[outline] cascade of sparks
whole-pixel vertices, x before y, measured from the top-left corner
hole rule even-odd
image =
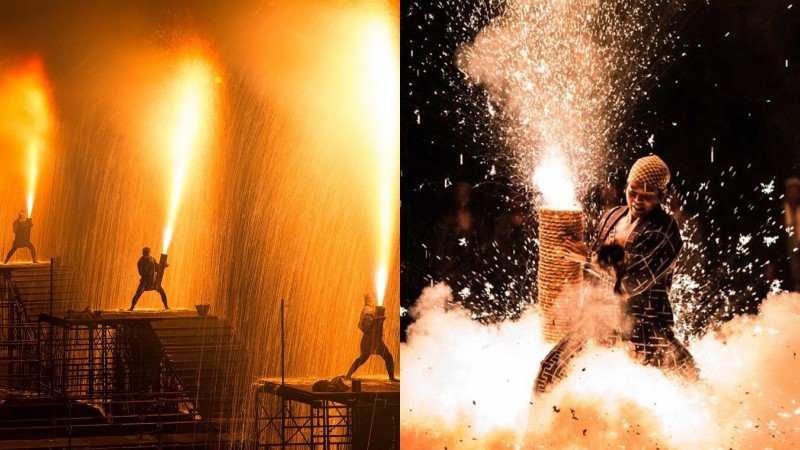
[[[481,325],[477,312],[451,305],[475,292],[452,291],[445,284],[426,288],[409,313],[415,320],[408,330],[408,339],[401,349],[407,386],[401,393],[401,436],[407,448],[689,448],[797,448],[800,443],[800,414],[797,377],[800,334],[792,324],[800,318],[797,294],[770,295],[761,305],[760,314],[739,316],[722,325],[717,317],[735,314],[734,301],[753,293],[718,288],[707,280],[718,269],[723,276],[757,278],[758,259],[745,266],[696,264],[698,272],[678,273],[671,298],[679,319],[725,305],[724,315],[707,315],[702,327],[693,325],[699,339],[686,342],[702,373],[700,383],[684,383],[629,357],[624,350],[589,347],[571,365],[571,374],[550,393],[531,399],[532,384],[543,358],[553,347],[539,336],[543,319],[530,309],[518,320]],[[413,47],[416,73],[447,73],[448,65],[431,63],[440,58],[456,65],[486,96],[462,88],[462,79],[447,79],[452,90],[433,92],[457,104],[441,114],[453,114],[468,124],[474,111],[489,110],[483,119],[497,123],[511,163],[527,188],[532,175],[549,208],[576,208],[574,183],[581,194],[603,181],[606,163],[615,162],[609,149],[628,150],[628,143],[610,144],[636,100],[645,96],[653,73],[652,61],[672,58],[658,50],[669,46],[676,34],[665,28],[682,2],[523,1],[502,3],[501,13],[487,22],[478,17],[481,11],[493,11],[491,5],[469,10],[456,1],[413,4],[423,26],[436,27],[440,11],[461,20],[447,28],[447,35],[478,33],[454,53],[425,39]],[[684,254],[705,256],[704,241],[734,242],[736,256],[744,254],[762,237],[768,247],[778,239],[764,231],[742,236],[706,223],[711,233],[696,242],[685,239]],[[705,206],[714,204],[705,182],[691,194]],[[737,168],[731,167],[711,183],[721,185],[735,177]],[[485,290],[493,296],[509,287],[485,283]],[[552,146],[561,149],[562,166],[550,160]],[[580,178],[570,180],[562,161],[567,161]],[[425,88],[413,78],[414,95]],[[703,298],[712,298],[716,306],[703,305]],[[772,194],[772,183],[762,186],[766,194]],[[734,260],[727,255],[714,255],[714,259]],[[476,143],[488,140],[475,132]],[[701,296],[711,286],[711,296]],[[425,115],[417,113],[418,125]]]

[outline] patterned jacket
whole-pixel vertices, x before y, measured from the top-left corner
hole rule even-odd
[[[675,219],[659,206],[645,217],[641,218],[629,235],[624,247],[626,262],[626,270],[621,286],[623,294],[627,297],[626,312],[640,323],[645,322],[657,327],[671,327],[674,323],[673,313],[669,300],[669,294],[675,262],[683,244],[678,225]],[[599,247],[607,242],[609,235],[619,220],[628,213],[628,206],[621,206],[612,209],[605,213],[599,222],[598,231],[592,245],[592,250],[596,252]]]
[[[33,226],[32,221],[29,217],[29,219],[18,219],[13,222],[13,231],[15,235],[14,243],[18,246],[22,247],[30,245],[30,239],[31,229]]]

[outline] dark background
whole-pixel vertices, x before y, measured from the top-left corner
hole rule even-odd
[[[777,235],[783,179],[800,174],[800,6],[787,1],[734,1],[688,2],[672,28],[679,38],[655,70],[657,81],[635,106],[633,113],[613,140],[614,147],[635,149],[617,157],[627,163],[608,168],[611,181],[620,185],[631,160],[654,151],[665,159],[672,169],[681,209],[696,220],[703,245],[703,262],[692,271],[691,277],[705,281],[700,297],[693,299],[703,304],[705,313],[687,317],[695,332],[709,324],[710,317],[725,320],[735,313],[754,311],[767,290],[762,274],[778,247],[764,245],[763,237]],[[535,287],[531,286],[536,246],[526,245],[516,271],[495,276],[499,251],[493,230],[505,212],[525,205],[530,193],[513,182],[514,175],[505,160],[503,142],[485,110],[482,87],[469,85],[458,73],[452,55],[458,45],[472,40],[479,30],[504,9],[501,4],[472,1],[418,2],[401,1],[401,168],[401,226],[401,304],[408,309],[431,281],[445,278],[456,287],[489,279],[504,283],[515,280],[517,302],[503,302],[475,295],[464,304],[487,320],[515,317]],[[484,249],[474,252],[475,268],[459,275],[437,273],[442,251],[442,224],[453,205],[453,181],[472,185],[472,207],[484,232]],[[535,233],[535,213],[531,207],[523,207],[526,215],[526,243]],[[744,254],[736,248],[740,235],[752,236],[749,253]],[[645,142],[650,133],[657,136],[653,150]],[[411,317],[403,317],[403,338]],[[763,187],[774,179],[774,192]],[[492,164],[498,173],[486,176]],[[596,202],[596,198],[586,197],[584,203]]]

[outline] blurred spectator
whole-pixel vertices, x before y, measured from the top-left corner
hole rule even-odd
[[[617,184],[613,181],[609,181],[605,183],[595,186],[583,202],[589,206],[586,210],[586,224],[588,229],[594,229],[597,225],[599,220],[605,212],[618,205],[622,200]]]
[[[796,291],[800,291],[800,178],[792,177],[785,181],[785,190],[783,210],[783,221],[785,232],[785,239],[784,248],[786,252],[786,258],[788,265],[785,275],[785,279],[788,280],[790,289]]]
[[[434,256],[436,260],[434,266],[436,279],[448,282],[456,293],[466,288],[470,288],[471,284],[468,280],[474,276],[480,262],[485,242],[483,238],[483,222],[474,211],[472,200],[472,186],[465,182],[458,182],[453,185],[453,198],[454,202],[440,220],[437,231],[437,248]]]
[[[524,305],[535,301],[535,273],[534,269],[538,256],[537,248],[534,241],[534,234],[537,228],[531,204],[521,201],[512,201],[496,221],[492,246],[496,253],[487,259],[487,263],[494,264],[491,280],[496,289],[496,293],[501,299],[498,303],[506,309],[512,315],[518,313]]]
[[[676,264],[676,271],[679,273],[687,274],[696,280],[700,280],[707,267],[706,249],[704,245],[705,239],[699,222],[696,215],[687,210],[686,204],[677,193],[673,191],[668,198],[668,209],[677,222],[684,241],[684,246]]]

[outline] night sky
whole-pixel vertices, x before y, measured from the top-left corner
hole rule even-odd
[[[682,209],[701,225],[709,283],[704,287],[703,301],[709,305],[706,314],[726,318],[734,312],[752,311],[767,291],[759,279],[765,262],[775,252],[759,239],[776,234],[775,217],[779,217],[784,178],[800,175],[800,6],[787,1],[737,1],[689,2],[672,22],[671,30],[677,38],[651,64],[654,81],[647,89],[648,94],[639,99],[612,140],[616,149],[614,163],[607,169],[611,182],[622,183],[632,160],[653,152],[661,156],[672,169],[675,190],[683,201]],[[472,205],[483,226],[492,229],[504,211],[530,197],[505,161],[506,150],[496,125],[489,120],[483,87],[468,84],[455,66],[453,54],[458,45],[471,41],[479,30],[504,9],[496,2],[447,1],[434,3],[402,1],[401,6],[401,93],[402,305],[408,309],[435,275],[437,229],[453,203],[453,183],[463,181],[472,185]],[[733,290],[735,307],[722,313],[723,306],[714,293]],[[754,237],[748,255],[742,255],[736,244],[742,235]],[[478,299],[468,306],[478,311],[484,308]],[[652,149],[646,140],[655,135]],[[516,275],[530,281],[530,274]],[[492,165],[497,173],[488,177]],[[525,213],[534,216],[532,206]]]

